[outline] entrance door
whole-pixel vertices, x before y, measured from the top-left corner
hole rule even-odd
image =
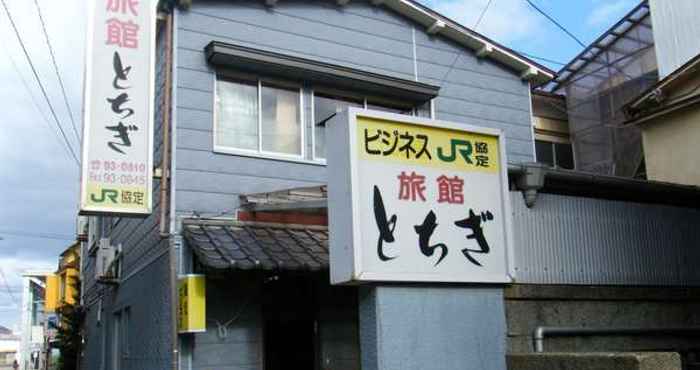
[[[264,350],[265,370],[316,370],[316,353],[317,343],[315,326],[316,308],[312,278],[286,277],[282,276],[265,284],[263,291],[264,337]]]

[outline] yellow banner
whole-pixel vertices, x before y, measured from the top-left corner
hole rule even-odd
[[[202,332],[206,331],[206,288],[204,275],[188,275],[180,278],[178,286],[178,296],[179,300],[178,311],[178,331],[181,333]]]
[[[366,117],[357,116],[357,132],[359,157],[364,160],[375,160],[401,163],[411,165],[419,165],[462,171],[499,172],[499,139],[495,136],[443,128],[431,127]]]

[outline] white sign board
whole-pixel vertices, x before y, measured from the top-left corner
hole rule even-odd
[[[88,32],[86,53],[81,185],[81,200],[80,209],[82,214],[150,214],[152,206],[154,57],[156,26],[156,0],[89,0],[88,5]]]
[[[504,139],[502,131],[427,119],[353,108],[330,123],[328,137],[329,204],[331,280],[334,284],[379,281],[434,282],[474,282],[501,283],[510,281],[507,269],[510,224]]]

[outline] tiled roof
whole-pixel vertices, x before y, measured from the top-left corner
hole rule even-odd
[[[203,265],[217,269],[231,269],[250,270],[254,269],[271,270],[319,270],[328,268],[328,227],[318,226],[309,226],[233,221],[216,221],[199,220],[184,222],[184,235],[187,242]]]

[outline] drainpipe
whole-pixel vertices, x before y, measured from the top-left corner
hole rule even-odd
[[[166,220],[169,210],[167,208],[168,201],[167,197],[169,185],[170,167],[170,133],[172,76],[173,40],[173,24],[174,10],[170,7],[165,22],[165,76],[163,96],[163,140],[161,170],[160,203],[160,233],[161,237],[168,238],[169,280],[170,286],[170,308],[171,320],[170,327],[172,347],[172,370],[179,370],[179,340],[177,326],[177,309],[178,305],[177,288],[177,255],[176,244],[171,242],[168,228]]]
[[[537,326],[533,333],[533,340],[536,353],[544,353],[544,339],[547,337],[564,337],[597,336],[634,336],[655,334],[658,335],[700,335],[700,327],[668,327],[646,328],[617,327],[559,327]]]
[[[545,176],[547,172],[547,168],[545,165],[537,163],[522,165],[520,176],[517,178],[516,183],[517,188],[522,191],[525,203],[528,208],[533,207],[537,198],[538,191],[544,187],[545,181]]]

